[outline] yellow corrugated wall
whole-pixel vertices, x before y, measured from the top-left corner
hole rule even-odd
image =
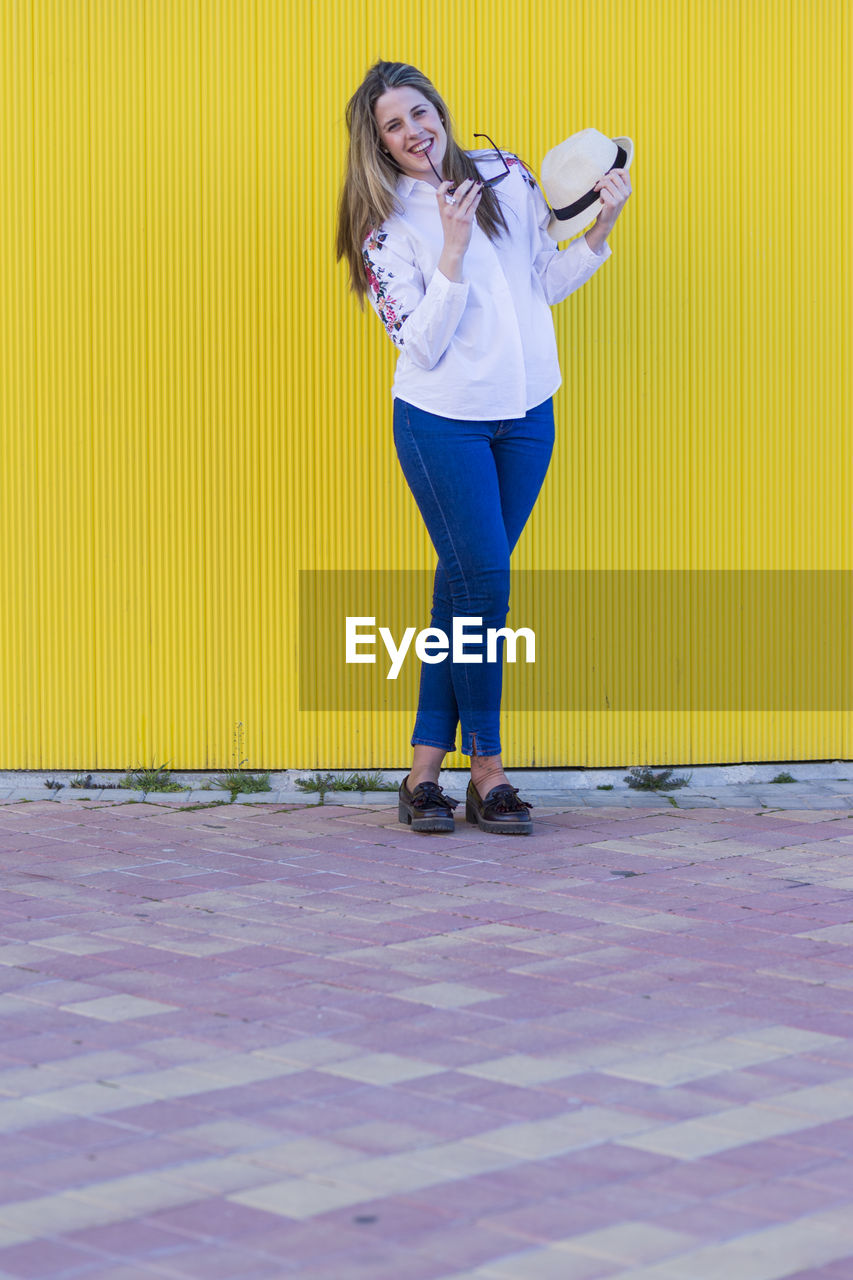
[[[843,0],[601,0],[586,6],[539,0],[345,2],[335,0],[0,0],[0,768],[112,768],[167,761],[180,768],[396,766],[407,762],[411,711],[299,711],[299,572],[309,570],[429,568],[433,553],[397,465],[390,433],[393,349],[372,312],[359,313],[333,254],[335,208],[345,145],[344,102],[377,56],[421,65],[450,103],[463,146],[481,129],[534,164],[564,135],[590,125],[634,137],[633,195],[612,236],[613,258],[590,283],[554,311],[565,381],[556,399],[558,445],[546,487],[514,558],[518,569],[681,572],[700,596],[722,569],[733,583],[776,569],[780,591],[794,594],[809,571],[851,570],[851,265],[850,242],[851,9]],[[591,765],[850,757],[850,703],[747,708],[666,697],[626,636],[617,595],[600,616],[585,619],[635,695],[620,707],[541,708],[508,713],[504,756],[511,765]],[[741,666],[784,676],[789,657],[771,610],[758,619]],[[728,624],[694,634],[690,651],[700,664]],[[681,627],[685,597],[654,625]]]

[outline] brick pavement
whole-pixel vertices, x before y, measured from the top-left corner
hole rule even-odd
[[[454,836],[418,836],[399,826],[390,806],[245,804],[195,808],[181,802],[38,802],[1,804],[2,934],[0,941],[0,1280],[551,1280],[849,1280],[853,1274],[853,905],[853,814],[843,797],[835,809],[673,805],[657,795],[597,806],[537,805],[532,839],[490,838],[458,819]]]

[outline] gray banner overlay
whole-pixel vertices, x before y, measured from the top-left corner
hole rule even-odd
[[[853,613],[853,573],[846,571],[532,570],[513,573],[507,628],[531,630],[535,636],[535,662],[524,661],[529,645],[520,638],[514,663],[504,662],[504,709],[509,710],[604,711],[846,711],[853,708],[851,645]],[[299,616],[299,707],[301,711],[414,710],[421,662],[416,655],[416,633],[429,628],[433,572],[400,570],[300,571]],[[376,619],[348,625],[362,640],[349,652],[376,656],[373,663],[347,663],[347,618]],[[387,678],[395,659],[379,633],[384,627],[396,655],[397,679]],[[414,629],[405,654],[401,644],[407,628]]]

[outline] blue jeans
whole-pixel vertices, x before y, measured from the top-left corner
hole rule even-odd
[[[438,556],[430,624],[452,638],[452,616],[482,617],[482,627],[466,628],[474,633],[505,626],[509,603],[509,557],[525,525],[544,481],[554,444],[553,404],[551,397],[518,419],[469,421],[433,415],[397,398],[394,402],[394,438],[399,460]],[[503,640],[499,639],[496,661],[486,662],[485,644],[466,642],[465,654],[483,656],[482,663],[453,662],[449,653],[443,662],[421,665],[419,701],[411,745],[427,745],[454,751],[457,725],[461,723],[463,754],[494,755],[501,754],[500,729]]]

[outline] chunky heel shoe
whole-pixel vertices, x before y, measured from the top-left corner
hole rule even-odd
[[[399,788],[398,809],[398,820],[412,827],[412,831],[427,832],[452,832],[455,828],[453,810],[460,802],[446,795],[437,783],[426,781],[415,786],[411,793],[406,786],[408,779],[404,779]]]
[[[483,800],[471,779],[466,796],[466,818],[469,823],[478,825],[481,830],[493,834],[524,835],[532,834],[533,826],[529,811],[533,805],[518,798],[518,789],[505,782],[491,789]]]

